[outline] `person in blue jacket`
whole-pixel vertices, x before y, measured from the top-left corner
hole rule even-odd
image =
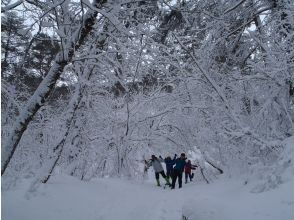
[[[166,175],[168,179],[172,178],[173,168],[174,163],[175,165],[175,161],[177,156],[176,153],[174,157],[172,160],[170,156],[166,157],[164,160],[164,161],[166,165]],[[160,157],[161,159],[161,156]]]
[[[175,184],[178,177],[179,188],[183,187],[182,186],[182,176],[184,175],[182,175],[184,171],[184,168],[186,164],[186,159],[187,159],[184,153],[182,153],[180,157],[175,160],[175,166],[173,170],[172,185],[171,189],[173,189],[175,188]]]

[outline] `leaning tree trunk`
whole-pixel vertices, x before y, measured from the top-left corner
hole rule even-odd
[[[31,97],[26,106],[20,114],[8,139],[4,146],[8,153],[3,156],[3,165],[1,171],[1,176],[4,174],[15,152],[23,134],[32,120],[34,116],[40,108],[45,102],[46,98],[50,96],[56,83],[63,71],[65,66],[70,63],[74,55],[74,51],[80,48],[80,46],[84,43],[85,39],[89,34],[92,31],[98,12],[93,10],[89,10],[86,15],[83,23],[80,32],[75,33],[71,42],[73,42],[67,51],[62,51],[58,53],[53,64],[48,73],[44,79],[40,84],[32,97]],[[94,8],[99,8],[108,1],[106,0],[96,0],[92,3]]]
[[[71,116],[67,118],[66,123],[66,128],[67,128],[62,138],[54,148],[53,150],[57,157],[53,159],[52,164],[49,165],[49,168],[45,175],[45,176],[42,177],[40,181],[43,183],[47,183],[47,182],[51,176],[52,173],[60,158],[63,151],[63,147],[68,136],[70,132],[70,129],[75,117],[76,113],[77,110],[79,106],[83,96],[82,97],[82,92],[80,88],[78,88],[78,95],[76,100],[74,100],[68,113]]]
[[[94,67],[90,69],[86,69],[84,73],[83,74],[83,78],[87,81],[83,83],[83,85],[76,88],[76,95],[73,95],[74,99],[73,97],[71,104],[69,105],[69,109],[67,113],[66,126],[66,130],[62,138],[58,143],[53,149],[54,152],[56,156],[49,165],[49,169],[44,173],[45,175],[39,180],[43,183],[47,183],[51,176],[60,158],[63,151],[64,146],[66,142],[67,137],[69,136],[71,127],[74,125],[77,111],[78,111],[80,104],[84,95],[84,93],[88,86],[86,82],[90,81],[91,78],[94,72]],[[98,48],[102,51],[106,50],[105,46],[106,46],[105,42],[106,42],[109,35],[105,34],[105,35],[100,36],[98,41],[97,41],[93,47]],[[103,30],[106,31],[109,27],[109,21],[104,24]],[[90,66],[90,64],[85,63],[85,66]],[[98,60],[95,61],[98,62]]]

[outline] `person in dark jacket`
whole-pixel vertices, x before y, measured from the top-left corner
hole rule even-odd
[[[166,175],[168,179],[172,178],[173,166],[175,163],[175,161],[177,156],[176,153],[174,157],[172,160],[170,156],[166,157],[164,160],[164,161],[166,165]],[[163,157],[159,156],[160,159],[163,159],[161,158]]]
[[[182,173],[183,175],[185,164],[186,166],[186,161],[184,161],[188,158],[186,158],[184,153],[182,153],[180,157],[175,160],[175,166],[173,170],[172,185],[171,189],[172,188],[173,189],[175,188],[175,184],[178,177],[179,188],[183,187],[182,186]]]
[[[164,161],[161,157],[161,159],[156,157],[155,155],[152,155],[150,160],[149,161],[145,161],[145,163],[146,163],[148,167],[153,166],[153,168],[155,172],[155,176],[157,184],[157,186],[160,186],[159,174],[161,174],[164,179],[166,180],[166,184],[169,185],[170,185],[170,183],[166,175],[165,174],[164,170],[161,164],[161,162],[165,162]]]
[[[185,173],[185,182],[186,184],[188,180],[188,176],[191,182],[194,176],[194,173],[192,173],[192,170],[195,170],[197,166],[198,165],[192,165],[190,160],[188,160],[188,162],[186,164],[184,169]]]

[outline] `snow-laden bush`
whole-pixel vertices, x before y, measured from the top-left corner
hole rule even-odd
[[[282,147],[282,151],[276,160],[271,161],[271,163],[265,165],[260,162],[253,166],[251,171],[252,175],[248,179],[253,182],[253,187],[251,192],[263,192],[278,187],[279,185],[289,181],[294,178],[294,160],[293,162],[294,154],[294,135],[281,143]]]
[[[195,171],[196,176],[195,180],[203,180],[207,183],[209,183],[216,179],[218,174],[223,174],[223,170],[220,168],[220,162],[215,160],[210,156],[208,152],[202,152],[199,147],[194,146],[196,147],[193,147],[193,150],[188,151],[188,159],[191,160],[191,163],[198,166]]]

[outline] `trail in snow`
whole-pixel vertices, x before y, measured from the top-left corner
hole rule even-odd
[[[48,184],[44,185],[32,194],[28,195],[26,191],[29,185],[24,183],[17,189],[2,192],[2,220],[35,220],[39,219],[46,220],[113,220],[117,219],[124,220],[181,220],[183,214],[190,220],[246,220],[250,219],[263,220],[272,220],[277,219],[290,220],[294,220],[294,200],[293,181],[286,184],[282,184],[278,189],[264,193],[256,194],[250,193],[248,187],[243,185],[240,181],[224,180],[220,180],[213,184],[192,183],[184,184],[182,189],[177,189],[173,190],[157,187],[152,178],[145,182],[141,182],[119,179],[97,179],[87,182],[83,182],[71,177],[65,176],[54,176]]]

